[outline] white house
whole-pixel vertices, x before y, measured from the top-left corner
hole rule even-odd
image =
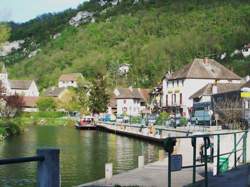
[[[246,45],[245,45],[243,49],[242,50],[242,54],[245,58],[246,57],[250,56],[250,43]]]
[[[0,80],[2,84],[3,87],[5,88],[7,96],[8,95],[14,95],[16,94],[24,96],[30,96],[35,97],[39,96],[39,91],[37,86],[34,80],[9,80],[8,78],[8,74],[6,69],[4,65],[3,66],[2,71],[0,74]]]
[[[125,114],[131,116],[138,116],[142,113],[145,108],[146,110],[146,103],[149,98],[149,90],[145,89],[135,88],[130,88],[132,87],[128,88],[116,88],[114,91],[115,99],[116,101],[117,115],[121,115]]]
[[[189,97],[191,96],[200,89],[206,85],[210,83],[240,83],[242,78],[219,63],[212,59],[204,58],[206,59],[201,59],[195,58],[192,63],[188,64],[181,69],[173,73],[166,75],[162,82],[163,86],[162,94],[162,105],[167,111],[175,113],[180,112],[184,116],[189,118],[191,110],[193,105],[193,100]]]
[[[82,78],[83,78],[82,74],[80,73],[71,73],[69,74],[64,74],[60,76],[58,83],[58,87],[61,88],[76,87],[78,87],[77,81]]]

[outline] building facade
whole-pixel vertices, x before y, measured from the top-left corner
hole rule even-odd
[[[3,88],[5,89],[6,95],[13,95],[17,94],[23,96],[38,97],[39,95],[39,91],[37,86],[34,80],[9,80],[7,71],[4,65],[3,66],[2,71],[0,74],[0,80]]]
[[[214,60],[206,58],[204,59],[200,59],[196,58],[192,63],[188,64],[181,69],[175,72],[166,75],[162,82],[163,86],[162,95],[162,106],[166,111],[174,113],[179,113],[183,116],[189,118],[192,111],[193,101],[190,97],[192,95],[207,84],[220,83],[241,83],[241,77],[240,77],[225,67]]]
[[[132,87],[128,88],[116,88],[114,91],[115,98],[116,102],[117,115],[119,116],[122,115],[135,116],[139,116],[146,108],[146,104],[149,98],[149,90],[145,89],[135,88],[130,88]]]
[[[58,87],[61,88],[76,87],[74,88],[78,87],[78,83],[76,83],[80,80],[79,79],[83,78],[82,74],[80,73],[72,73],[68,74],[64,74],[60,76],[58,83]]]

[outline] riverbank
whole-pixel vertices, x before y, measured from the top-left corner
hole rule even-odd
[[[23,113],[13,118],[7,119],[0,119],[0,141],[3,141],[6,137],[17,135],[21,133],[27,128],[30,126],[42,126],[46,125],[53,126],[74,126],[75,124],[75,120],[70,118],[66,117],[64,113],[58,112],[38,112],[34,113]]]
[[[21,132],[23,128],[16,123],[10,120],[1,120],[0,123],[0,141],[2,141],[6,138],[10,136],[16,135],[21,133]]]
[[[15,121],[19,121],[19,123],[26,125],[42,125],[61,126],[72,126],[75,124],[75,120],[68,117],[62,112],[36,112],[34,113],[23,113],[15,119],[17,120]]]

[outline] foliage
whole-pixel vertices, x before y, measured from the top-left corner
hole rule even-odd
[[[187,118],[183,117],[181,117],[180,120],[180,125],[183,126],[187,125],[188,122]]]
[[[214,103],[215,112],[223,122],[225,127],[231,129],[240,129],[241,124],[240,123],[242,116],[242,103],[238,97],[234,97],[236,98],[224,98],[223,100],[215,102]]]
[[[106,82],[105,77],[100,74],[96,77],[96,79],[92,82],[92,86],[90,90],[90,95],[89,99],[90,105],[90,111],[95,114],[96,113],[100,113],[105,112],[107,111],[107,107],[109,99],[109,95],[107,93]]]
[[[18,134],[20,134],[21,130],[22,130],[20,126],[16,122],[8,120],[1,120],[0,123],[0,140],[6,138],[6,137]]]
[[[0,22],[0,44],[8,40],[8,39],[10,35],[10,28],[5,24],[1,24]]]
[[[44,97],[40,98],[37,102],[37,106],[40,112],[41,111],[54,111],[56,108],[56,104],[54,99],[49,97]]]
[[[23,114],[18,117],[24,118],[26,117],[26,118],[30,117],[35,118],[57,118],[64,117],[65,115],[65,113],[64,112],[50,111],[38,111],[40,112],[36,112],[32,113],[31,112],[21,113]]]
[[[2,86],[4,85],[0,84],[0,116],[8,118],[13,117],[20,113],[23,105],[24,105],[24,103],[23,96],[17,95],[17,94],[9,96],[6,95],[6,89]]]
[[[78,99],[77,95],[76,90],[71,89],[69,90],[59,99],[58,98],[57,104],[57,108],[59,109],[63,109],[69,112],[78,111],[79,111],[81,107],[79,101],[78,103]]]
[[[91,87],[91,83],[84,78],[83,78],[78,81],[78,86],[76,90],[78,102],[80,106],[80,112],[83,114],[89,114],[89,97],[88,95],[90,91]]]
[[[36,56],[29,59],[27,58],[10,67],[12,77],[24,77],[36,79],[40,88],[47,87],[56,83],[57,79],[62,72],[80,72],[89,80],[94,80],[99,73],[105,74],[109,83],[107,86],[112,88],[118,85],[120,86],[149,87],[155,86],[169,69],[174,70],[178,69],[195,58],[207,56],[211,58],[214,58],[226,66],[235,68],[236,72],[243,76],[250,73],[249,59],[242,59],[242,57],[230,57],[230,55],[235,49],[239,49],[250,40],[249,24],[250,22],[250,5],[248,0],[227,0],[223,1],[213,0],[208,2],[192,0],[188,1],[180,0],[176,1],[154,0],[148,2],[142,1],[134,6],[132,0],[124,1],[113,7],[107,6],[101,9],[96,0],[92,0],[81,5],[78,10],[88,10],[96,12],[97,22],[83,25],[78,28],[74,28],[66,24],[69,17],[76,13],[76,11],[61,13],[61,16],[51,15],[35,19],[23,25],[13,26],[12,39],[20,39],[27,36],[33,37],[34,40],[45,41],[41,46],[42,51]],[[132,64],[128,76],[117,76],[117,67],[124,63]],[[54,40],[50,40],[48,36],[61,30],[62,36]],[[218,57],[225,52],[227,53],[227,58],[222,60]]]
[[[140,116],[131,116],[131,120],[130,118],[132,124],[140,124],[142,119]]]
[[[165,112],[161,112],[156,121],[156,125],[165,125],[165,123],[169,118],[169,113]]]

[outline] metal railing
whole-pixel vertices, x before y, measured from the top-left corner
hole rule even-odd
[[[37,154],[36,156],[15,158],[3,159],[0,160],[0,166],[3,165],[16,164],[20,163],[33,162],[38,162],[37,173],[37,186],[40,187],[60,187],[60,174],[59,153],[59,149],[39,149],[37,150]]]
[[[246,165],[247,159],[247,138],[248,132],[246,129],[245,131],[229,132],[221,133],[197,135],[174,137],[170,137],[165,140],[173,139],[172,140],[172,141],[177,139],[190,138],[191,140],[192,145],[193,149],[193,164],[188,166],[182,166],[182,169],[188,169],[192,168],[192,183],[195,184],[196,182],[196,168],[199,167],[204,167],[204,187],[208,187],[208,161],[215,158],[217,159],[216,170],[216,174],[219,175],[221,174],[221,168],[226,161],[230,159],[229,158],[233,153],[234,155],[234,161],[233,168],[237,168],[237,163],[242,155],[242,163]],[[232,151],[223,153],[222,154],[220,150],[221,146],[221,142],[220,138],[225,135],[233,135],[234,142],[233,145],[234,145]],[[196,164],[197,159],[196,156],[196,148],[197,138],[203,138],[204,142],[204,164]],[[210,145],[209,146],[210,142],[209,136],[210,137],[213,136],[217,137],[217,151],[216,155],[209,155],[208,157],[207,151]],[[165,149],[168,153],[168,183],[168,187],[171,187],[171,163],[172,153],[171,149]],[[220,157],[227,155],[228,155],[224,162],[220,163]],[[241,134],[239,133],[243,133],[243,134],[237,142],[237,134]],[[241,156],[237,158],[237,153],[242,150],[242,154]],[[238,147],[242,141],[242,148],[237,148],[237,145]]]

